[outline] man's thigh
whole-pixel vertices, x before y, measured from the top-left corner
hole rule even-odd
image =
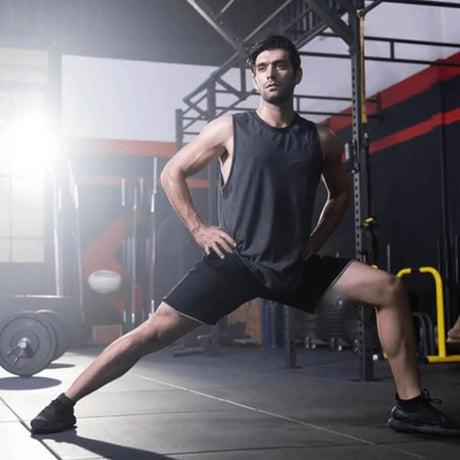
[[[220,319],[233,311],[246,302],[258,296],[260,285],[249,270],[237,256],[229,254],[222,260],[217,255],[211,254],[198,263],[176,286],[164,299],[165,303],[184,316],[205,324],[214,324]]]
[[[389,273],[375,268],[360,262],[353,261],[344,271],[334,284],[333,291],[342,296],[351,303],[372,306],[380,305],[387,296],[389,291],[396,283],[401,282],[395,276]]]

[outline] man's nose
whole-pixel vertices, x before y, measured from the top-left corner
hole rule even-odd
[[[272,78],[274,76],[275,72],[275,67],[273,65],[269,65],[267,68],[267,76],[268,78]]]

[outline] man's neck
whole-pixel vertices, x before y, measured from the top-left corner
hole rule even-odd
[[[288,107],[282,107],[269,105],[265,104],[261,104],[256,111],[257,115],[266,123],[271,126],[277,128],[283,128],[289,126],[292,122],[295,116],[295,112],[292,106]]]

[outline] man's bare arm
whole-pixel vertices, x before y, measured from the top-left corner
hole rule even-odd
[[[318,125],[318,132],[325,162],[322,178],[328,192],[328,198],[322,210],[316,226],[311,234],[305,255],[307,257],[312,253],[319,251],[327,239],[340,222],[347,208],[350,198],[350,188],[347,173],[344,165],[342,159],[344,149],[341,143],[332,131],[322,125]]]
[[[189,187],[186,182],[187,177],[196,173],[211,162],[216,160],[226,153],[228,144],[232,137],[232,117],[226,116],[213,121],[205,127],[197,138],[177,152],[165,166],[161,174],[161,183],[173,208],[191,233],[198,245],[202,247],[208,255],[212,250],[223,259],[225,252],[231,252],[236,243],[233,238],[218,227],[210,225],[199,215],[193,203]]]

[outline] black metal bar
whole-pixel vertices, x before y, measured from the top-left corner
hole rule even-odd
[[[349,25],[345,23],[337,13],[334,13],[327,3],[322,0],[306,0],[309,4],[317,13],[327,25],[339,35],[348,45],[352,45],[352,32]]]
[[[451,246],[450,242],[451,228],[451,211],[449,198],[450,196],[448,178],[448,164],[446,148],[446,142],[443,125],[441,125],[438,131],[439,135],[439,139],[440,179],[441,235],[441,257],[444,294],[444,304],[445,324],[451,324],[451,319],[450,315],[452,295],[454,290],[451,276],[453,263],[451,256]],[[438,94],[439,108],[440,113],[444,113],[445,107],[441,84],[439,88]]]
[[[363,16],[380,4],[385,0],[375,0],[374,2],[366,7],[359,13],[357,13],[361,16]]]
[[[460,67],[459,63],[444,62],[436,61],[418,60],[412,59],[392,58],[376,56],[370,56],[366,55],[364,59],[367,61],[373,61],[390,62],[397,63],[418,64],[422,64],[435,66],[456,67]],[[349,55],[345,54],[335,53],[309,52],[303,51],[298,52],[301,56],[318,57],[334,58],[343,59],[349,59]]]
[[[294,99],[308,99],[321,100],[340,101],[351,102],[353,98],[349,97],[334,96],[318,95],[314,95],[307,94],[303,95],[294,95]],[[367,101],[369,103],[374,103],[378,104],[379,102],[377,98],[368,98]],[[253,96],[257,95],[257,93],[255,90],[248,92],[246,97]],[[216,94],[228,94],[228,92],[224,90],[216,90]],[[188,119],[186,116],[184,119]]]
[[[423,45],[428,46],[451,47],[460,48],[460,43],[445,42],[431,41],[424,40],[406,39],[387,37],[365,36],[363,40],[368,41],[391,42],[403,44]],[[322,37],[335,38],[340,38],[337,34],[324,32],[318,35]]]
[[[439,61],[417,60],[416,59],[388,58],[372,56],[366,56],[364,60],[369,61],[390,62],[395,63],[419,64],[427,65],[437,67],[460,67],[460,63],[455,63]]]
[[[49,82],[46,93],[46,100],[49,113],[49,122],[54,133],[59,140],[59,146],[61,142],[62,99],[61,95],[62,89],[62,55],[57,47],[53,47],[49,52],[48,78]],[[63,254],[62,239],[62,224],[60,217],[60,206],[59,202],[60,196],[60,192],[59,181],[63,179],[59,177],[59,171],[55,170],[53,176],[53,190],[52,194],[53,206],[53,250],[55,295],[62,296],[64,292],[63,275],[64,277],[62,254]]]
[[[285,362],[285,368],[298,368],[297,363],[296,345],[295,336],[295,313],[293,309],[287,305],[283,305],[283,311],[284,325],[283,332],[284,340]]]
[[[183,111],[180,109],[176,109],[175,112],[176,134],[176,141],[175,145],[176,147],[176,151],[180,150],[183,144],[183,128],[182,130],[183,122]]]
[[[229,93],[233,94],[238,97],[244,97],[244,96],[241,91],[242,90],[238,90],[232,86],[232,85],[225,81],[221,78],[216,78],[216,83],[217,83],[227,90],[227,93]]]
[[[460,283],[460,265],[459,261],[460,257],[460,248],[459,239],[459,235],[458,233],[454,235],[454,281],[458,286]]]
[[[183,134],[186,135],[197,135],[201,134],[199,132],[191,131],[184,131]]]
[[[236,50],[237,50],[238,54],[243,54],[244,51],[238,42],[234,40],[227,31],[225,31],[223,27],[213,19],[210,11],[204,8],[198,4],[196,0],[186,0],[208,23],[222,38]]]
[[[186,120],[188,121],[193,120],[194,122],[199,121],[206,121],[206,119],[198,116],[196,117],[188,117],[182,116],[182,120]]]
[[[270,15],[257,27],[247,36],[245,37],[244,42],[248,42],[250,40],[256,35],[270,22],[288,6],[294,1],[292,0],[286,0]]]
[[[420,0],[382,0],[386,3],[407,4],[423,6],[428,6],[454,8],[460,8],[460,4],[451,2],[440,1]]]
[[[224,14],[229,7],[233,4],[235,0],[229,0],[225,6],[224,4],[224,6],[218,14],[217,12],[216,18],[219,17]]]
[[[350,113],[331,112],[325,111],[315,111],[301,110],[297,110],[298,114],[303,114],[318,115],[333,116],[350,117],[353,115]],[[240,112],[252,110],[255,110],[255,108],[241,107],[233,107],[232,110]],[[228,111],[228,107],[216,106],[216,110],[222,110],[221,114],[225,113],[225,111]],[[376,118],[378,117],[373,117]]]
[[[391,42],[403,44],[423,45],[428,46],[451,47],[460,48],[460,43],[442,42],[421,40],[405,39],[385,37],[365,36],[365,41],[370,41]]]
[[[362,244],[363,235],[362,218],[363,214],[371,215],[370,210],[371,206],[370,195],[369,144],[367,128],[367,120],[365,90],[364,41],[364,16],[360,16],[359,12],[364,6],[364,0],[356,0],[357,14],[349,14],[349,21],[353,34],[353,47],[351,47],[352,89],[353,100],[352,107],[352,128],[357,167],[353,174],[355,233],[355,255],[357,260],[366,263],[366,258]],[[369,328],[372,318],[372,311],[367,307],[359,306],[360,317],[359,340],[359,351],[361,380],[366,381],[374,380],[372,341],[372,335]]]

